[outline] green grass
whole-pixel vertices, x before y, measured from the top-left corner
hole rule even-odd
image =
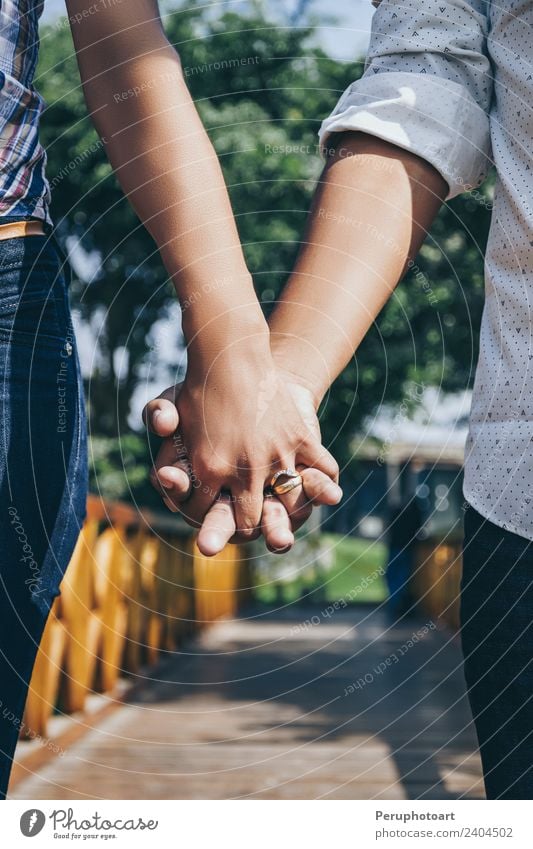
[[[327,534],[325,538],[327,544],[333,548],[335,555],[334,568],[328,573],[327,582],[324,588],[326,600],[331,601],[341,598],[349,599],[353,595],[354,601],[365,602],[381,602],[386,598],[387,592],[383,574],[378,573],[385,570],[387,550],[383,543],[370,540]],[[365,579],[368,585],[364,587]]]
[[[322,603],[329,603],[343,599],[348,603],[379,603],[386,598],[387,593],[383,573],[386,561],[386,546],[382,543],[351,537],[344,538],[339,535],[327,534],[322,536],[321,541],[333,554],[333,565],[327,570],[317,566],[309,568],[290,581],[266,582],[256,587],[255,596],[258,601],[268,604],[279,603],[291,603],[306,593],[311,593],[311,600]]]

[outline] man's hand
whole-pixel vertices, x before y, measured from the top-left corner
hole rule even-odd
[[[183,384],[179,384],[168,389],[157,398],[147,404],[143,412],[143,419],[150,430],[164,439],[154,463],[151,476],[152,484],[162,494],[165,504],[172,510],[184,509],[184,504],[194,486],[199,487],[192,463],[186,453],[184,440],[178,428],[180,421],[178,411]],[[303,479],[303,487],[278,498],[268,497],[264,499],[261,491],[260,529],[270,550],[280,552],[288,550],[294,542],[293,532],[307,520],[314,504],[334,505],[339,502],[342,492],[336,482],[338,478],[337,467],[334,460],[330,467],[330,476],[316,468],[298,467]],[[197,544],[204,554],[211,555],[219,552],[227,542],[249,539],[250,535],[237,532],[236,499],[223,493],[204,514]],[[278,372],[279,381],[284,385],[297,410],[307,437],[320,443],[320,431],[311,393],[291,378]]]

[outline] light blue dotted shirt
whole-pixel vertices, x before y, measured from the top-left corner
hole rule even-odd
[[[356,130],[372,134],[411,151],[432,163],[449,184],[449,199],[480,184],[494,162],[498,176],[486,260],[486,299],[481,328],[480,353],[475,382],[466,454],[464,495],[476,510],[496,524],[533,541],[533,143],[533,2],[504,0],[500,3],[459,0],[382,0],[374,17],[370,46],[364,76],[347,89],[332,114],[323,123],[319,135],[323,146],[332,132]]]

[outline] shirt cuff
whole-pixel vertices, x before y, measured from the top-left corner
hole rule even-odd
[[[360,131],[377,137],[415,154],[431,163],[447,182],[449,187],[448,199],[479,185],[486,176],[491,166],[490,132],[488,116],[462,85],[437,76],[418,73],[386,71],[370,76],[366,74],[345,91],[332,114],[323,122],[319,131],[320,147],[325,151],[329,135],[343,131]]]

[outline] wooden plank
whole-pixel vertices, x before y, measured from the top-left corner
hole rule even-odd
[[[63,659],[65,653],[67,638],[65,627],[52,610],[44,631],[39,651],[35,663],[28,693],[22,727],[22,736],[27,737],[40,736],[45,738],[47,731],[47,722],[56,704]]]
[[[483,790],[475,737],[466,702],[459,647],[446,633],[431,629],[408,651],[400,655],[401,646],[428,620],[420,618],[392,627],[381,609],[350,607],[311,628],[298,627],[317,613],[317,607],[293,606],[278,612],[254,610],[250,619],[226,620],[205,629],[186,660],[177,652],[165,660],[154,676],[129,696],[127,703],[70,748],[60,762],[50,764],[43,778],[31,778],[14,788],[13,799],[143,798],[195,799],[419,799],[482,798]],[[344,695],[349,684],[372,670],[395,651],[401,660],[351,695]]]

